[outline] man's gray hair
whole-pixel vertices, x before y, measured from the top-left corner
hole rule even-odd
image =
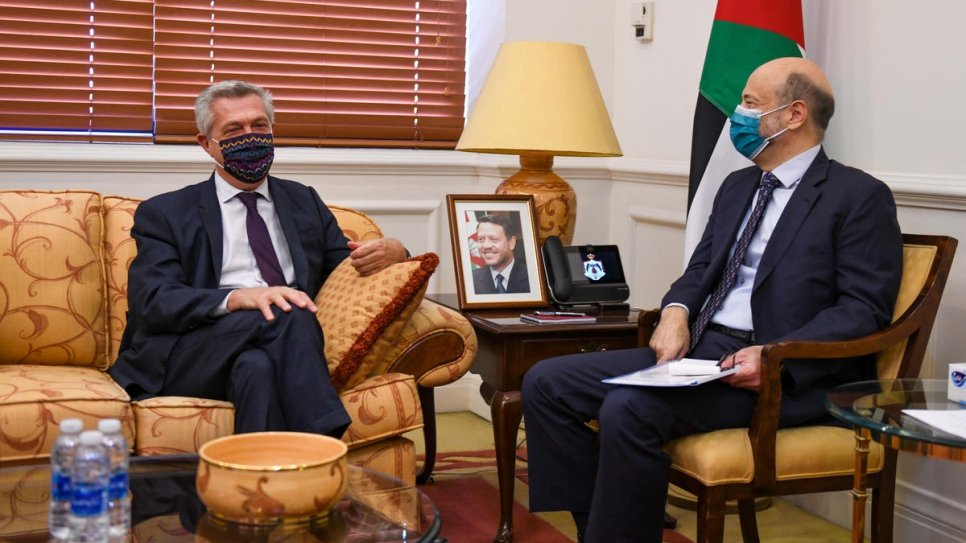
[[[198,96],[195,102],[195,117],[197,128],[201,134],[208,135],[212,127],[212,117],[211,106],[214,101],[224,98],[239,98],[254,94],[261,98],[270,123],[274,124],[274,109],[271,93],[258,85],[238,80],[226,80],[211,85]]]

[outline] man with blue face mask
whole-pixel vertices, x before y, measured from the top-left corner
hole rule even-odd
[[[730,174],[719,189],[703,236],[682,276],[673,283],[662,301],[661,319],[647,348],[570,355],[541,361],[525,374],[522,391],[528,446],[531,511],[571,510],[583,542],[660,542],[670,460],[661,448],[669,440],[689,434],[748,425],[757,400],[763,345],[784,340],[843,340],[870,334],[889,324],[902,272],[902,244],[893,197],[887,186],[863,172],[828,159],[821,144],[835,105],[829,83],[816,64],[801,58],[783,58],[762,65],[750,76],[732,120],[732,143],[756,165]],[[787,360],[783,368],[781,427],[830,422],[823,403],[827,391],[842,383],[874,378],[874,359],[867,357],[831,361]],[[722,360],[722,368],[739,367],[736,373],[705,385],[669,389],[607,385],[600,380],[685,357]],[[599,421],[599,436],[585,426],[591,419]]]
[[[731,117],[730,137],[736,149],[743,155],[753,161],[773,140],[787,131],[787,127],[782,129],[767,137],[763,137],[760,133],[761,127],[761,119],[770,114],[786,109],[790,104],[782,105],[764,112],[756,109],[747,108],[740,103]]]
[[[129,314],[118,360],[109,372],[134,400],[157,395],[186,396],[233,401],[235,408],[235,433],[287,429],[341,437],[350,421],[328,376],[322,335],[313,301],[327,277],[346,257],[364,276],[406,259],[406,251],[398,240],[380,239],[362,244],[348,241],[329,210],[312,187],[267,175],[274,159],[274,111],[270,94],[260,87],[241,81],[226,81],[209,86],[196,100],[197,141],[217,166],[207,181],[148,199],[137,207],[132,232],[138,251],[129,271]]]

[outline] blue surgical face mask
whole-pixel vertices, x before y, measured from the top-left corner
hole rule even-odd
[[[753,160],[776,138],[789,129],[787,127],[766,138],[760,135],[760,119],[766,115],[786,108],[791,104],[786,104],[765,112],[758,110],[746,108],[739,104],[731,116],[730,137],[737,151],[748,158]]]

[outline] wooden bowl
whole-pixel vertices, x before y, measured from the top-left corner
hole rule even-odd
[[[280,522],[302,522],[326,514],[331,506],[344,494],[348,484],[346,455],[347,447],[344,442],[330,437],[315,434],[292,432],[259,432],[234,435],[213,440],[200,447],[196,485],[199,497],[213,516],[223,520],[248,524],[272,524]]]

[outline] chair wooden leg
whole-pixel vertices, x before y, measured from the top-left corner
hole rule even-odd
[[[892,543],[893,539],[893,520],[894,512],[893,508],[894,496],[894,491],[890,497],[885,496],[882,487],[873,490],[872,495],[872,514],[870,530],[870,541],[873,543]]]
[[[436,428],[435,409],[434,389],[418,386],[418,393],[423,412],[424,424],[423,432],[425,447],[425,455],[423,464],[416,476],[416,480],[417,484],[424,484],[430,479],[434,468],[437,444],[436,442],[437,434]]]
[[[724,494],[714,487],[706,488],[698,497],[697,510],[697,543],[722,543],[724,534],[725,504]]]
[[[744,543],[760,543],[759,533],[757,527],[755,499],[743,499],[738,501],[738,507],[741,530]]]
[[[888,449],[884,468],[879,477],[879,485],[872,491],[871,543],[892,543],[893,538],[895,484],[895,474],[896,452]]]

